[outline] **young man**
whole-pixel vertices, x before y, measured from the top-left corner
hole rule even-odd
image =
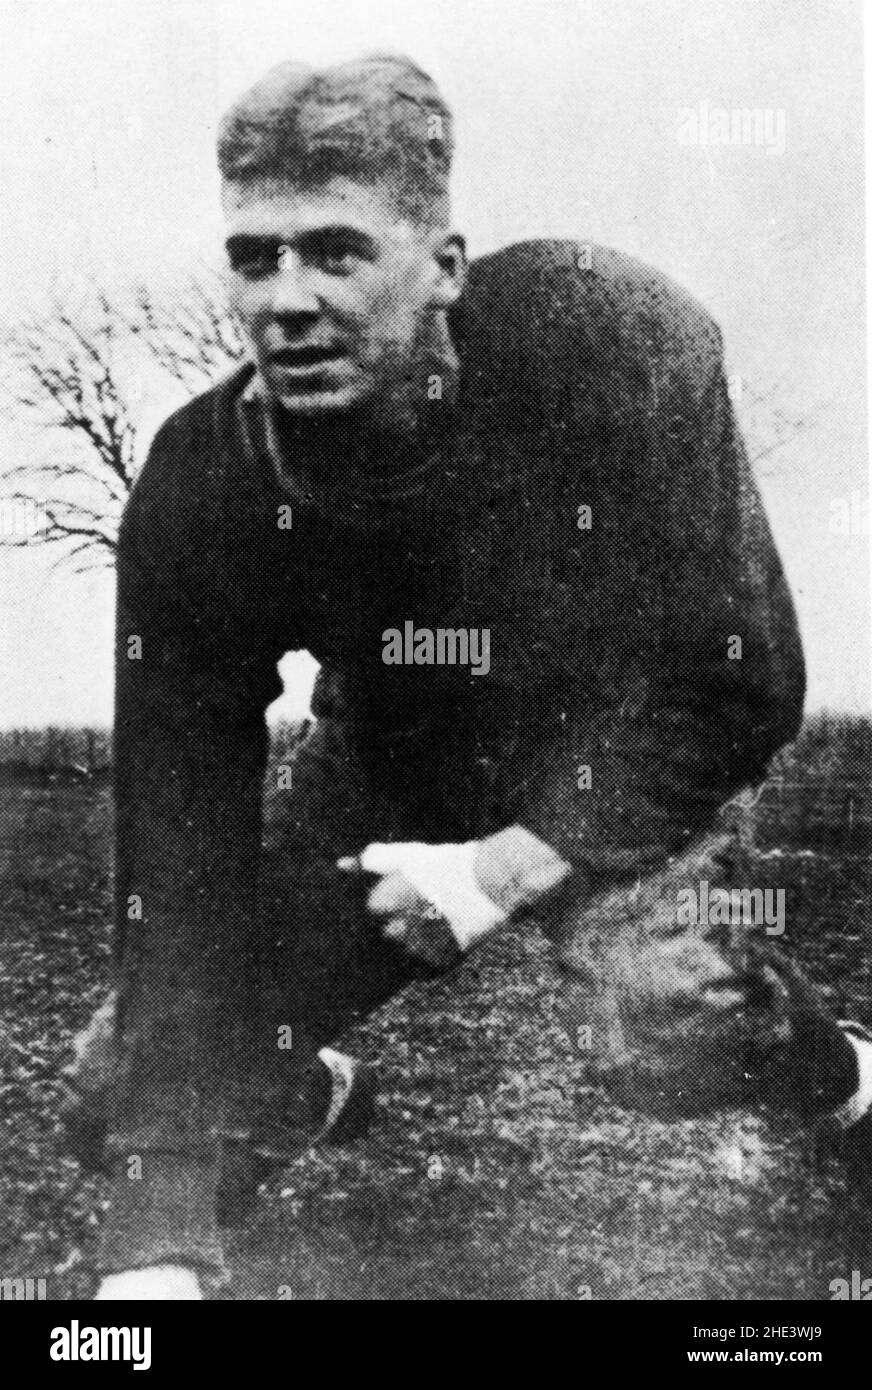
[[[622,1101],[673,1116],[770,1098],[843,1123],[868,1147],[871,1043],[833,1019],[759,928],[683,924],[676,904],[703,884],[745,887],[740,828],[723,809],[799,728],[804,674],[792,607],[727,395],[718,330],[699,305],[657,273],[609,249],[565,242],[523,242],[468,265],[448,207],[452,117],[431,80],[407,59],[378,55],[321,72],[286,64],[272,71],[224,117],[218,145],[235,309],[251,340],[252,362],[172,417],[159,431],[124,517],[119,557],[117,762],[117,951],[120,993],[110,1057],[112,1202],[102,1239],[100,1298],[196,1298],[223,1267],[215,1213],[248,1154],[279,1160],[320,1134],[350,1132],[363,1092],[359,1069],[328,1047],[344,1028],[417,976],[446,968],[508,917],[524,916],[550,933],[565,973],[567,1026],[589,1027],[600,1074]],[[275,664],[288,649],[308,649],[319,660],[314,733],[261,803],[267,751],[264,711],[281,690]],[[85,1047],[76,1083],[92,1130],[105,1076]]]

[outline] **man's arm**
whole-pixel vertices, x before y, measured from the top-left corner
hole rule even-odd
[[[171,420],[159,434],[124,517],[119,546],[115,742],[117,842],[115,951],[120,978],[121,1077],[115,1100],[110,1146],[117,1163],[112,1205],[104,1231],[101,1264],[104,1271],[165,1263],[221,1264],[213,1227],[217,1132],[232,1119],[233,1101],[245,1074],[245,957],[251,942],[261,830],[261,792],[267,749],[264,708],[278,692],[279,681],[269,654],[258,649],[257,622],[250,622],[245,643],[227,614],[236,597],[230,572],[217,584],[204,579],[215,539],[197,530],[205,509],[181,493],[184,462]]]
[[[719,354],[696,392],[691,372],[679,377],[681,387],[660,395],[660,410],[652,412],[638,474],[636,503],[613,513],[608,540],[612,593],[600,591],[609,655],[592,691],[590,679],[582,679],[583,697],[574,709],[570,701],[560,735],[528,750],[518,787],[519,822],[570,862],[596,873],[631,872],[662,859],[705,825],[732,792],[761,778],[773,753],[797,732],[802,714],[804,667],[792,603],[734,416]],[[622,572],[634,577],[630,587],[620,583]]]
[[[472,263],[464,333],[484,346],[490,389],[532,403],[553,437],[552,479],[558,496],[555,535],[567,538],[555,557],[575,612],[555,631],[546,595],[535,646],[551,656],[552,715],[493,748],[509,790],[509,816],[576,869],[576,881],[588,872],[630,872],[659,859],[704,825],[733,790],[763,776],[769,758],[799,729],[805,676],[793,608],[726,389],[720,332],[704,309],[665,276],[629,256],[591,243],[525,242]],[[479,854],[479,879],[498,895],[507,862],[528,862],[521,840],[506,830]],[[574,515],[582,502],[592,507],[592,530],[578,532]],[[519,707],[539,707],[519,685]]]
[[[635,397],[611,451],[604,450],[590,538],[579,543],[597,546],[577,595],[578,624],[571,648],[560,653],[571,674],[550,728],[531,725],[510,756],[507,777],[515,823],[479,841],[472,861],[476,883],[507,915],[525,910],[556,889],[585,893],[597,876],[632,875],[654,867],[711,823],[719,808],[737,789],[763,778],[769,759],[799,730],[804,690],[804,667],[793,607],[728,395],[717,329],[696,310],[700,331],[686,334],[633,379]],[[587,411],[592,394],[574,366],[585,357],[576,337],[561,331],[545,352],[555,383],[567,382],[559,407],[571,457],[585,452],[585,432],[574,424]],[[573,277],[563,278],[561,298],[579,292]],[[382,910],[400,893],[385,888]],[[622,367],[618,386],[624,388],[631,373]],[[582,303],[573,318],[585,324]],[[580,497],[591,497],[589,476]],[[445,873],[457,877],[453,859]]]
[[[804,690],[804,666],[792,603],[728,395],[717,341],[702,379],[693,369],[674,371],[672,384],[651,380],[651,408],[638,438],[625,441],[635,473],[621,500],[594,507],[601,581],[595,593],[579,590],[578,607],[585,614],[562,709],[550,731],[531,727],[510,762],[514,824],[478,842],[474,863],[477,885],[508,914],[528,909],[556,889],[585,893],[598,876],[633,875],[655,867],[709,824],[732,793],[762,778],[773,754],[799,730]],[[603,652],[606,658],[592,663],[591,652]]]

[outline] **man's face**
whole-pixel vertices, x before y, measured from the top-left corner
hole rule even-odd
[[[293,414],[316,418],[387,398],[408,376],[418,353],[426,320],[438,309],[450,307],[461,291],[464,265],[462,243],[457,237],[416,227],[400,219],[385,193],[343,178],[334,178],[320,189],[304,190],[283,181],[246,186],[225,184],[222,199],[227,223],[232,305],[249,336],[263,380],[272,397]]]

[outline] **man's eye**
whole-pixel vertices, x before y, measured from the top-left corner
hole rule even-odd
[[[329,274],[350,274],[361,257],[354,248],[347,245],[328,245],[321,250],[317,258],[321,267]]]
[[[234,257],[232,261],[232,268],[245,279],[255,279],[262,278],[275,272],[277,265],[277,259],[274,254],[260,253],[252,253]]]

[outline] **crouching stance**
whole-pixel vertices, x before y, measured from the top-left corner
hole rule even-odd
[[[97,1022],[70,1078],[69,1120],[79,1140],[113,1175],[100,1255],[102,1298],[195,1298],[223,1269],[218,1217],[237,1209],[263,1169],[314,1140],[357,1133],[367,1121],[367,1077],[331,1046],[345,1027],[420,976],[446,970],[508,918],[546,930],[563,970],[562,1012],[572,1036],[585,1028],[600,1076],[622,1102],[674,1116],[767,1099],[841,1122],[867,1145],[871,1045],[857,1028],[839,1026],[761,926],[678,911],[692,892],[747,889],[741,796],[800,725],[804,675],[792,605],[728,399],[718,330],[700,306],[656,272],[604,247],[553,241],[522,242],[471,263],[449,217],[450,114],[431,80],[406,59],[377,56],[318,73],[289,63],[272,71],[224,117],[218,143],[234,307],[251,341],[251,360],[160,428],[124,516],[119,559],[117,698],[117,1001]],[[264,711],[281,690],[275,664],[288,649],[316,656],[315,732],[263,792],[268,750]]]

